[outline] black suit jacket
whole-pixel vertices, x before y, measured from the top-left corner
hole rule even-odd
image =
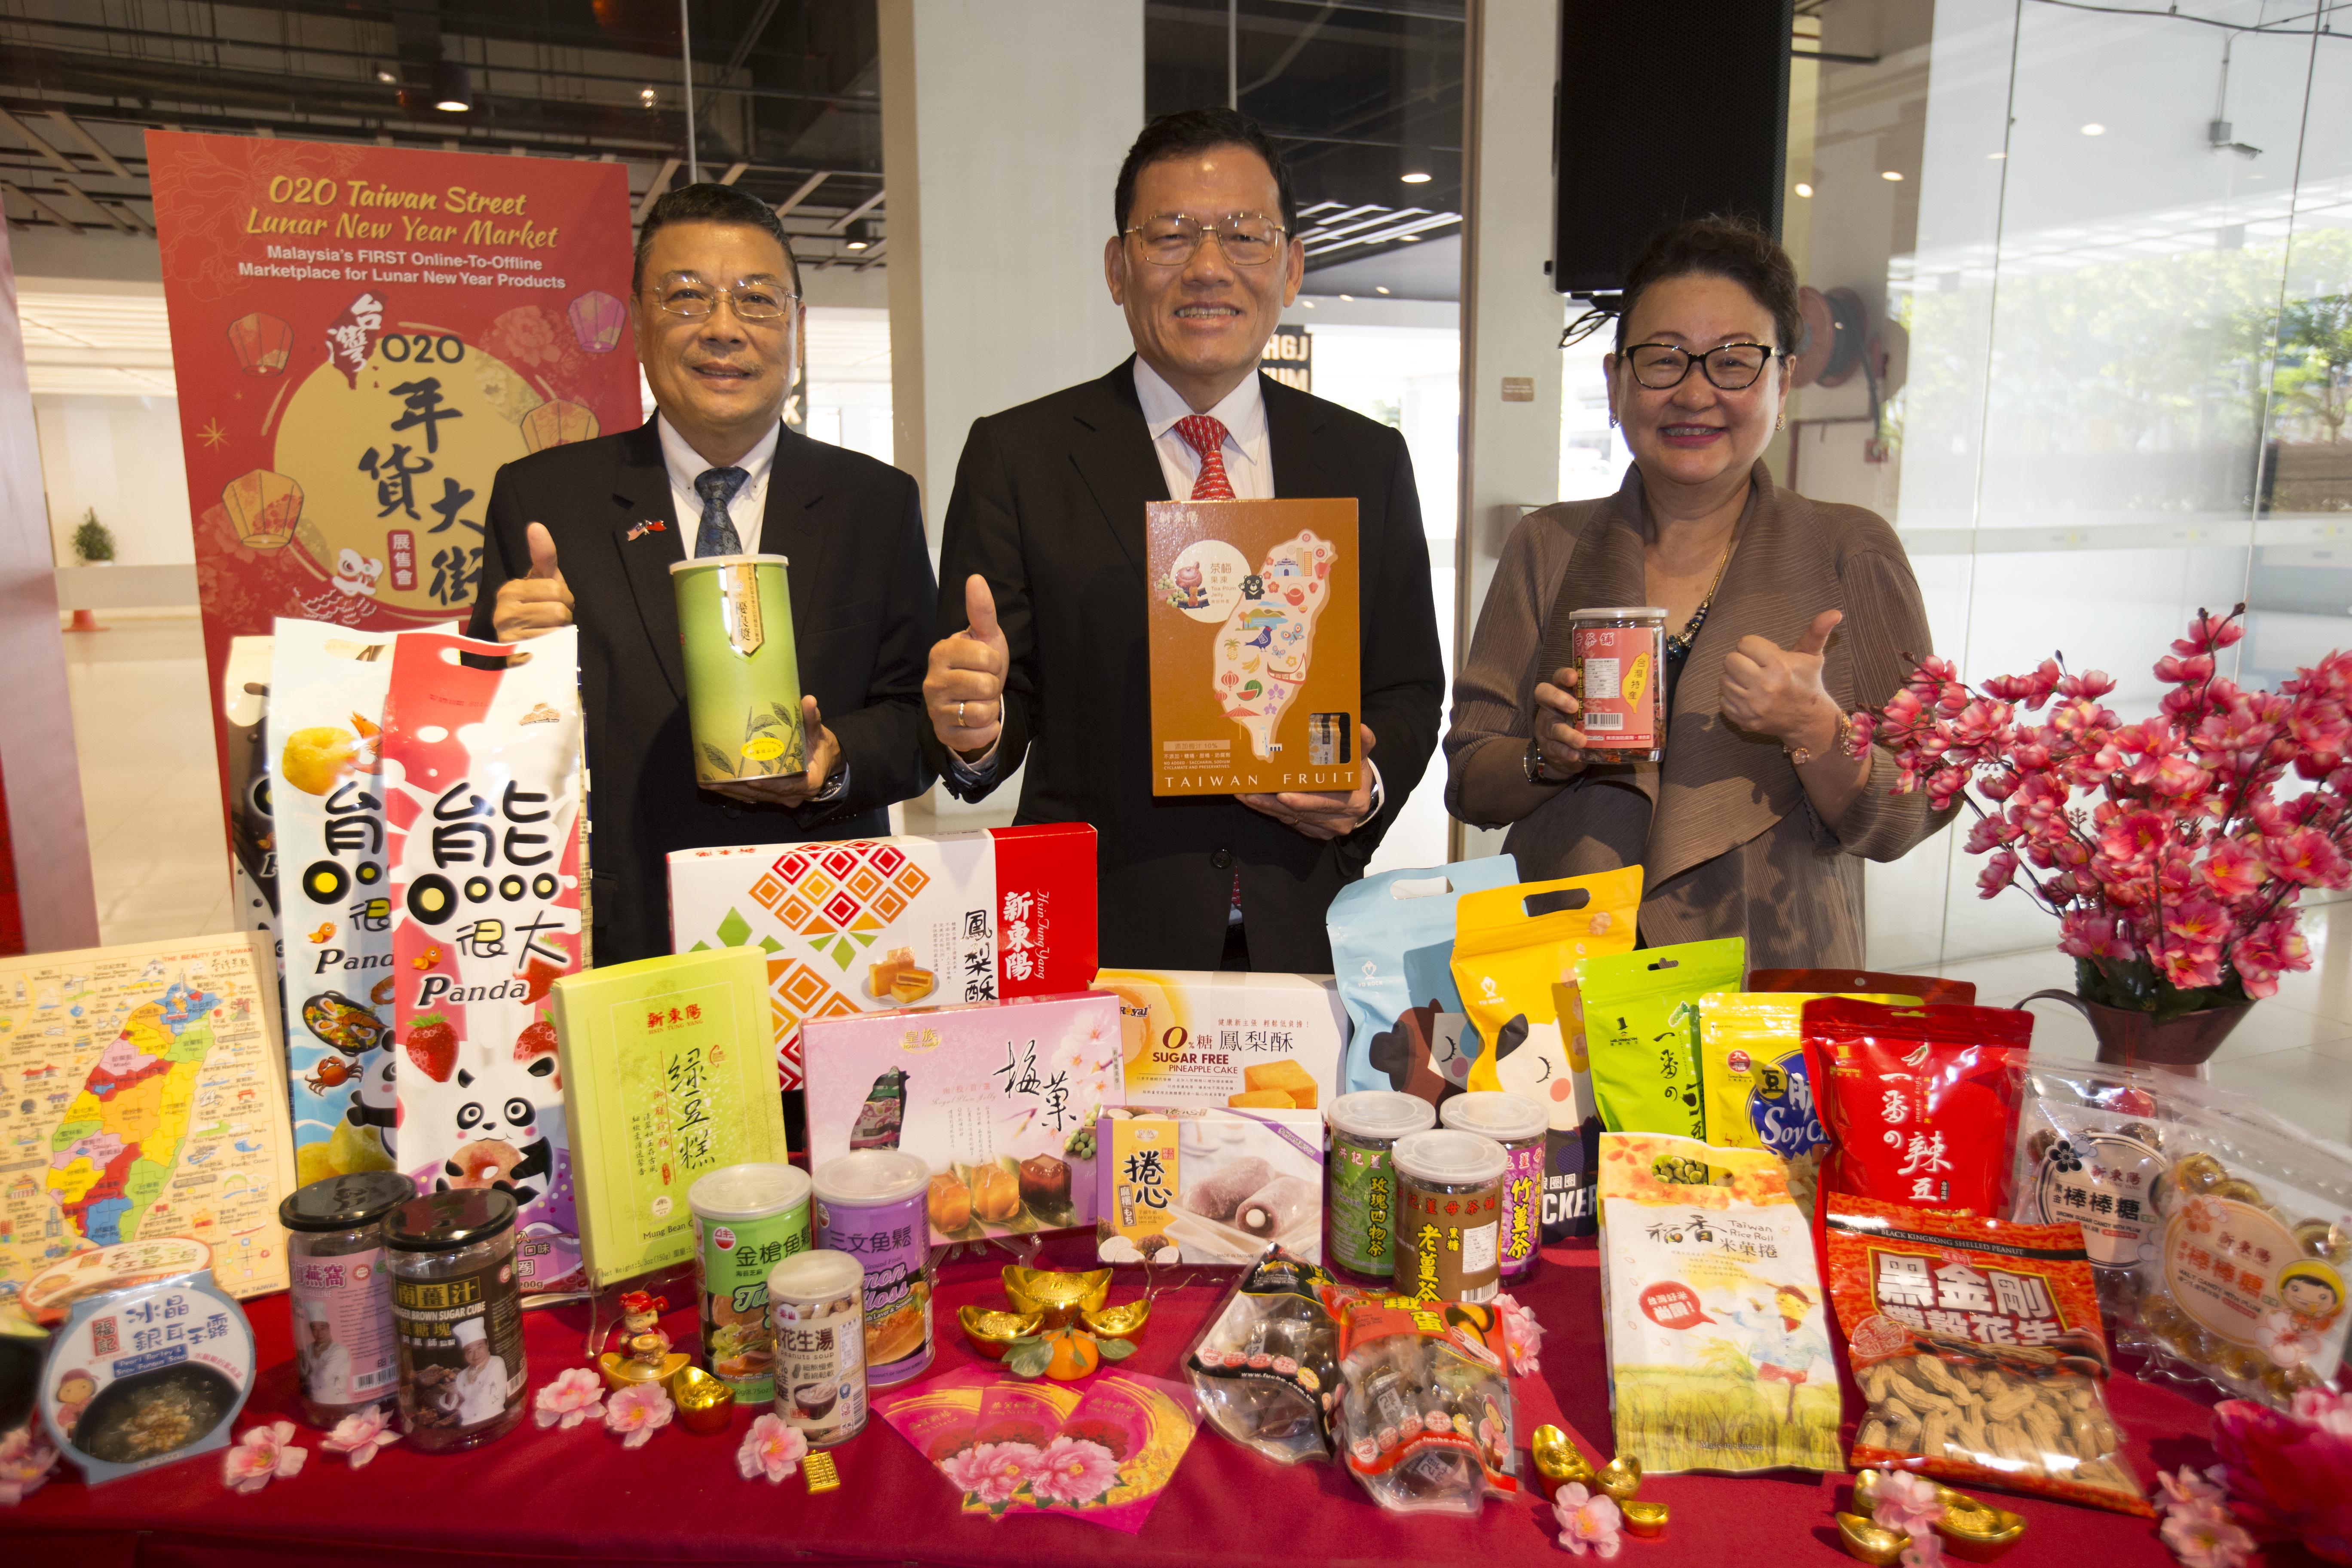
[[[1227,797],[1155,798],[1151,795],[1145,504],[1170,499],[1134,385],[1132,358],[1106,376],[976,422],[962,454],[944,529],[939,635],[964,627],[964,580],[978,572],[991,583],[1012,658],[995,779],[1026,760],[1019,822],[1089,821],[1099,832],[1099,953],[1104,965],[1214,970],[1223,952],[1234,872],[1238,868],[1252,964],[1261,970],[1329,972],[1332,963],[1324,919],[1330,900],[1362,868],[1423,773],[1437,739],[1444,681],[1423,523],[1408,452],[1397,431],[1262,376],[1276,497],[1358,500],[1363,706],[1386,795],[1383,812],[1342,841],[1314,841]],[[927,731],[936,766],[945,756]]]
[[[761,527],[761,552],[786,555],[800,680],[838,740],[850,777],[840,799],[795,808],[742,806],[697,788],[689,743],[680,633],[668,566],[688,552],[654,424],[631,432],[547,449],[503,467],[494,481],[472,635],[493,639],[492,611],[499,585],[530,569],[525,527],[534,520],[550,528],[575,607],[591,793],[593,960],[604,965],[671,952],[665,855],[687,847],[853,837],[887,833],[887,805],[927,790],[933,776],[922,750],[922,693],[935,588],[913,479],[867,457],[782,430],[776,449]],[[628,537],[633,527],[649,520],[667,526]]]

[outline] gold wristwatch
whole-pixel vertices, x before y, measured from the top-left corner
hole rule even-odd
[[[1843,752],[1847,748],[1852,731],[1852,717],[1842,710],[1837,715],[1835,733],[1829,751],[1832,753]],[[1800,767],[1809,764],[1821,755],[1809,747],[1800,746],[1789,746],[1784,743],[1784,751],[1793,764]]]

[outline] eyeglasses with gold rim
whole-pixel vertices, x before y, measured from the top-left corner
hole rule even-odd
[[[1138,236],[1144,260],[1159,266],[1172,267],[1189,264],[1209,236],[1214,236],[1225,260],[1238,266],[1256,267],[1273,260],[1281,253],[1287,231],[1279,224],[1258,214],[1233,214],[1217,222],[1205,224],[1189,215],[1171,214],[1155,216],[1123,231],[1121,237]]]
[[[715,286],[692,272],[674,272],[664,276],[643,289],[664,313],[688,320],[709,319],[723,299],[740,321],[766,322],[782,319],[800,296],[775,279],[763,277],[738,278],[731,286]]]

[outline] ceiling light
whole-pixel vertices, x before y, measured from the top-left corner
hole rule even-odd
[[[2004,161],[2007,156],[2006,151],[1996,151],[1986,154],[1989,161]]]
[[[1900,183],[1905,177],[1901,172],[1894,170],[1881,171],[1881,178],[1888,182]]]
[[[1310,310],[1316,308],[1315,303],[1312,300],[1301,300],[1304,309]]]
[[[1801,197],[1809,198],[1812,196],[1814,193],[1812,185],[1808,183],[1800,182],[1794,185],[1794,193]]]
[[[1402,184],[1415,184],[1429,183],[1433,177],[1428,172],[1412,172],[1403,174],[1400,176]]]
[[[1417,234],[1407,234],[1399,237],[1404,243],[1419,242],[1423,237]]]
[[[860,252],[867,248],[868,242],[862,239],[852,239],[846,243],[845,249],[851,252]]]
[[[397,74],[386,68],[379,66],[374,69],[374,78],[379,83],[387,84],[396,83],[398,79]]]
[[[1343,302],[1353,302],[1355,298],[1351,294],[1342,293],[1339,297]]]
[[[466,112],[473,108],[473,89],[468,69],[462,62],[443,60],[433,68],[431,98],[435,108],[446,112]]]
[[[1385,296],[1390,294],[1391,290],[1387,286],[1376,286],[1376,293]]]
[[[640,100],[643,105],[649,108],[655,105],[656,99],[656,91],[653,87],[648,86],[642,89],[640,94]]]
[[[2082,135],[2095,137],[2104,135],[2107,129],[2102,122],[2089,122],[2080,127]]]

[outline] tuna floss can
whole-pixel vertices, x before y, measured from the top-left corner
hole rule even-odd
[[[776,1264],[811,1247],[810,1178],[789,1164],[754,1163],[722,1167],[705,1173],[689,1187],[688,1200],[696,1243],[702,1340],[711,1373],[729,1385],[740,1403],[765,1403],[774,1397],[775,1342],[768,1307],[767,1279]]]
[[[1395,1230],[1395,1184],[1391,1152],[1396,1138],[1433,1127],[1436,1110],[1420,1097],[1394,1090],[1365,1090],[1341,1096],[1331,1104],[1325,1261],[1363,1278],[1387,1279],[1392,1273],[1391,1246]]]
[[[863,1301],[865,1272],[857,1258],[837,1251],[810,1249],[787,1258],[770,1271],[764,1282],[775,1340],[774,1405],[777,1415],[802,1432],[813,1447],[829,1447],[850,1440],[865,1427],[867,1411],[867,1384]]]
[[[1570,652],[1579,678],[1580,723],[1590,749],[1612,752],[1616,761],[1662,761],[1664,707],[1664,609],[1654,606],[1589,608],[1570,613]]]
[[[914,1378],[929,1366],[934,1354],[929,1225],[924,1205],[931,1173],[927,1161],[891,1150],[864,1150],[840,1156],[814,1171],[816,1245],[855,1257],[863,1267],[867,1380],[875,1386],[888,1386]]]
[[[1440,1120],[1446,1128],[1479,1134],[1502,1146],[1509,1162],[1504,1175],[1499,1249],[1499,1278],[1505,1284],[1524,1280],[1536,1271],[1541,1234],[1542,1202],[1549,1116],[1543,1105],[1516,1094],[1496,1091],[1472,1091],[1447,1100],[1440,1109]]]
[[[800,685],[786,574],[787,557],[774,555],[692,557],[670,564],[686,667],[690,728],[698,783],[705,784],[801,774],[805,769]]]
[[[1425,1301],[1486,1302],[1498,1292],[1502,1189],[1509,1157],[1501,1146],[1485,1136],[1449,1128],[1410,1134],[1398,1140],[1392,1151],[1397,1184],[1398,1238],[1394,1249],[1392,1284],[1396,1293]]]

